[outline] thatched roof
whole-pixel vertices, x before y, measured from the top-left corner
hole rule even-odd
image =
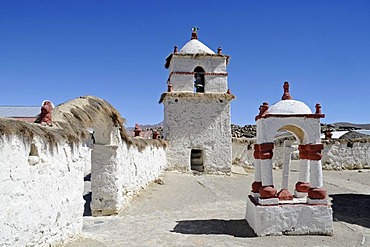
[[[53,109],[52,118],[53,116],[53,126],[51,127],[33,123],[28,123],[16,120],[4,118],[0,118],[0,135],[10,136],[11,135],[22,135],[27,141],[31,141],[35,135],[44,139],[50,144],[55,145],[60,139],[64,139],[70,143],[75,143],[80,142],[86,139],[88,135],[87,127],[93,127],[95,122],[99,119],[105,119],[110,118],[113,124],[119,127],[121,136],[127,143],[131,143],[123,124],[125,120],[121,117],[118,111],[110,104],[106,101],[92,96],[85,96],[67,102],[60,105]]]
[[[31,142],[34,136],[38,136],[45,140],[52,147],[56,146],[57,142],[61,139],[65,139],[72,143],[78,140],[78,136],[73,133],[69,133],[60,129],[55,128],[33,123],[29,123],[17,120],[5,118],[0,118],[0,136],[4,136],[9,137],[13,135],[21,135],[24,139],[25,142]]]
[[[85,139],[88,133],[86,128],[94,127],[98,120],[102,120],[110,118],[114,125],[120,128],[120,132],[122,139],[129,143],[130,141],[125,129],[123,125],[125,120],[120,114],[111,104],[104,100],[93,96],[83,96],[69,101],[58,106],[53,110],[53,124],[57,127],[61,128],[69,132],[73,132],[82,139]]]
[[[168,144],[163,140],[143,140],[129,137],[124,126],[125,119],[121,117],[120,113],[109,103],[102,99],[92,96],[84,96],[69,101],[54,108],[52,113],[53,123],[52,127],[34,123],[28,123],[12,119],[4,118],[0,118],[0,136],[22,135],[26,142],[31,142],[35,135],[45,140],[45,143],[52,147],[56,146],[59,140],[64,140],[71,144],[82,142],[87,138],[89,134],[87,128],[93,128],[97,124],[106,123],[107,120],[112,122],[113,126],[119,127],[121,139],[129,145],[133,145],[141,151],[148,145],[164,147]]]

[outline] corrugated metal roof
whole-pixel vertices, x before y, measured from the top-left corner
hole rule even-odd
[[[39,106],[0,106],[0,117],[33,117],[37,116],[40,112],[41,111],[41,107]]]

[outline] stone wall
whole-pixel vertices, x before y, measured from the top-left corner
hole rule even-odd
[[[256,138],[232,138],[232,159],[233,165],[243,166],[241,167],[253,169],[253,165],[254,157],[253,155],[254,151],[254,145],[256,142]],[[293,138],[288,137],[286,138],[280,138],[275,140],[274,145],[273,155],[272,162],[274,167],[282,167],[283,161],[283,150],[284,140],[290,140]],[[297,160],[297,151],[293,153],[292,158]]]
[[[350,140],[339,140],[323,141],[324,146],[322,162],[323,168],[325,170],[360,169],[365,168],[370,169],[370,139],[352,139]],[[233,164],[247,168],[253,168],[253,146],[255,143],[255,138],[233,138],[232,145],[232,156]],[[284,138],[280,140],[275,140],[275,146],[273,152],[273,166],[281,168],[283,163],[283,157],[282,153],[283,149]],[[295,146],[295,150],[292,155],[292,159],[295,160],[299,159],[298,154],[297,146]]]
[[[157,178],[166,166],[166,161],[165,142],[158,140],[146,140],[139,138],[133,140],[133,144],[128,145],[124,142],[119,145],[94,145],[92,153],[91,183],[92,189],[92,199],[91,208],[93,216],[104,215],[109,215],[118,214],[135,193]]]
[[[0,136],[0,181],[1,185],[0,194],[0,203],[1,207],[0,216],[0,246],[46,246],[57,243],[81,233],[84,205],[82,194],[84,188],[83,179],[83,171],[87,158],[90,154],[88,148],[78,144],[71,144],[61,141],[55,145],[40,137],[35,136],[32,141],[21,135]]]
[[[352,139],[350,140],[339,140],[323,141],[324,145],[323,156],[322,161],[323,169],[331,170],[354,169],[370,168],[370,139]]]
[[[8,119],[0,118],[0,223],[0,246],[54,246],[65,242],[81,233],[85,201],[83,200],[84,184],[84,174],[92,164],[92,197],[96,199],[93,203],[93,210],[97,211],[115,213],[119,211],[133,194],[155,179],[166,166],[166,143],[162,140],[146,140],[139,138],[129,138],[123,126],[124,121],[119,114],[107,101],[91,96],[86,96],[65,103],[53,109],[53,126],[47,126]],[[96,204],[97,199],[101,204]]]

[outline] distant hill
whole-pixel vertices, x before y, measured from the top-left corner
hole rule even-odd
[[[163,120],[162,122],[155,124],[148,124],[140,125],[140,128],[143,130],[149,129],[147,130],[154,129],[161,129],[159,128],[163,127]],[[126,127],[126,130],[129,131],[133,131],[134,127]]]

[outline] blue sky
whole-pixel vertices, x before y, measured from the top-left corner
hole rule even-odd
[[[272,104],[281,99],[283,81],[290,81],[292,98],[305,102],[313,111],[315,103],[320,102],[326,117],[321,122],[329,123],[343,121],[358,123],[370,123],[370,1],[365,0],[299,1],[202,1],[132,1],[90,0],[58,1],[36,0],[30,1],[0,0],[0,105],[40,105],[44,99],[49,99],[56,105],[83,95],[93,95],[105,99],[118,109],[127,120],[127,125],[157,123],[163,120],[163,105],[158,103],[161,93],[165,91],[168,72],[164,67],[165,58],[172,52],[174,44],[180,48],[190,39],[191,27],[199,27],[199,40],[215,51],[221,45],[224,54],[232,56],[228,67],[230,89],[237,99],[232,102],[232,122],[240,125],[253,124],[260,104],[265,101]]]

